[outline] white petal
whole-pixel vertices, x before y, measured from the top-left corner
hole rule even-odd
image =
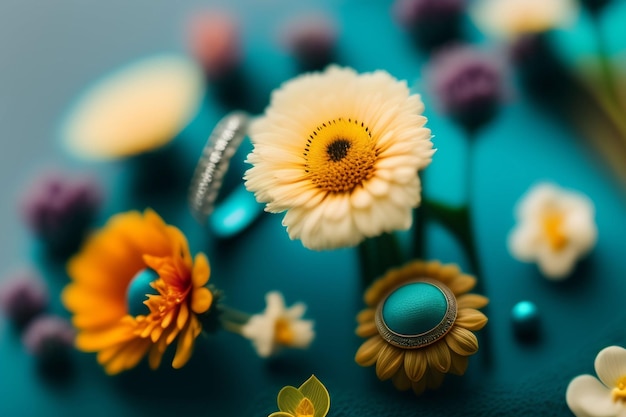
[[[297,303],[296,303],[290,307],[284,312],[284,316],[288,318],[293,320],[300,319],[305,313],[307,308],[305,304],[301,302]]]
[[[366,209],[372,204],[373,200],[373,196],[363,187],[358,187],[352,192],[351,199],[351,203],[354,208],[359,209]]]
[[[291,325],[294,336],[293,342],[291,346],[299,348],[306,348],[310,345],[313,340],[315,336],[313,329],[313,322],[308,320],[304,321],[303,320],[292,323]]]
[[[618,346],[609,346],[598,353],[594,364],[596,372],[601,381],[608,387],[615,387],[619,379],[626,377],[626,349]]]
[[[611,397],[611,391],[593,376],[589,375],[582,375],[573,379],[568,386],[566,394],[566,401],[571,411],[578,417],[611,417],[616,416],[622,406],[614,402]]]
[[[241,335],[251,340],[259,356],[264,357],[270,356],[274,351],[276,347],[274,342],[275,320],[268,320],[267,317],[260,315],[254,315],[249,320],[241,329]]]
[[[325,204],[324,217],[329,220],[334,221],[338,221],[344,219],[349,216],[350,204],[350,196],[347,194],[340,194],[335,196],[328,196],[324,204]]]
[[[384,180],[379,177],[374,177],[365,183],[364,186],[370,194],[376,197],[380,197],[385,196],[390,192],[390,186],[389,182]]]
[[[266,300],[266,304],[265,315],[271,318],[275,318],[283,314],[285,310],[285,306],[284,299],[281,293],[277,291],[270,291],[265,295]]]
[[[537,246],[537,263],[543,275],[548,278],[554,280],[560,280],[565,278],[570,275],[575,266],[578,255],[577,251],[573,246],[568,246],[558,251],[553,250],[545,244],[542,244]]]
[[[526,261],[530,261],[534,259],[536,255],[536,250],[535,237],[533,231],[528,227],[524,227],[524,225],[519,225],[509,234],[508,243],[509,250],[512,256],[519,260]]]

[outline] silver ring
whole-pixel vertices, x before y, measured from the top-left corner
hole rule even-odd
[[[196,168],[191,182],[188,199],[192,213],[199,223],[205,224],[209,215],[213,212],[217,198],[232,157],[235,153],[246,135],[250,117],[245,112],[235,111],[222,118],[211,133],[204,148]]]

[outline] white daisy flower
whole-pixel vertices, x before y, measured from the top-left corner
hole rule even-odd
[[[600,351],[595,360],[595,370],[599,379],[591,375],[581,375],[573,379],[568,386],[566,394],[566,401],[573,414],[578,417],[626,417],[626,349],[618,346],[611,346]]]
[[[479,0],[473,3],[469,13],[478,26],[486,32],[499,37],[508,38],[526,34],[541,33],[557,27],[565,27],[571,24],[576,18],[578,14],[578,3],[574,0]]]
[[[305,247],[318,250],[354,246],[366,238],[397,230],[407,230],[412,224],[412,208],[419,206],[421,186],[417,173],[429,164],[433,153],[430,130],[424,127],[426,119],[422,114],[424,107],[419,95],[411,95],[406,83],[398,81],[384,71],[360,74],[351,69],[332,66],[323,72],[306,74],[288,82],[274,92],[265,114],[251,124],[250,133],[254,148],[247,161],[254,166],[245,173],[246,187],[255,194],[257,201],[267,203],[266,210],[273,213],[286,212],[283,222],[291,239],[300,239]]]
[[[306,305],[302,303],[297,303],[287,309],[281,292],[273,291],[266,294],[266,308],[263,313],[254,315],[241,327],[241,334],[251,340],[260,357],[270,357],[283,347],[298,348],[308,348],[315,335],[313,329],[314,321],[301,319],[306,311]]]
[[[562,189],[555,185],[547,183],[541,183],[532,188],[519,202],[516,209],[516,215],[518,223],[509,236],[508,243],[511,254],[519,260],[529,262],[537,262],[542,273],[548,278],[557,280],[562,279],[571,273],[577,260],[591,250],[597,241],[597,230],[594,218],[594,206],[590,199],[580,193]]]

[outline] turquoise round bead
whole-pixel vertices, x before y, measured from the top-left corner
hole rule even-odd
[[[425,282],[416,282],[402,286],[389,295],[382,308],[382,318],[389,329],[396,333],[404,335],[417,335],[425,333],[433,329],[443,320],[448,308],[448,302],[443,292],[435,285]]]
[[[131,316],[146,315],[150,313],[149,307],[144,304],[148,294],[158,294],[158,291],[151,287],[149,284],[158,279],[158,275],[152,268],[145,268],[137,273],[132,279],[127,289],[127,304],[128,312]]]
[[[519,301],[513,308],[511,313],[514,330],[517,336],[520,336],[525,338],[537,335],[539,324],[539,313],[538,309],[534,303],[530,301]]]

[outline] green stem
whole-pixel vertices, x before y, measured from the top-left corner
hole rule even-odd
[[[377,257],[372,239],[366,239],[358,245],[358,255],[361,273],[361,281],[363,289],[367,288],[376,277],[378,268],[377,261]]]
[[[400,245],[394,233],[384,233],[382,235],[364,240],[359,246],[359,258],[361,270],[363,288],[367,288],[375,279],[385,274],[388,269],[399,266],[405,262]]]
[[[426,219],[428,215],[426,205],[423,204],[414,210],[413,217],[413,235],[412,258],[415,259],[424,259],[425,255],[425,235]],[[425,196],[425,175],[423,170],[421,177],[422,196]]]

